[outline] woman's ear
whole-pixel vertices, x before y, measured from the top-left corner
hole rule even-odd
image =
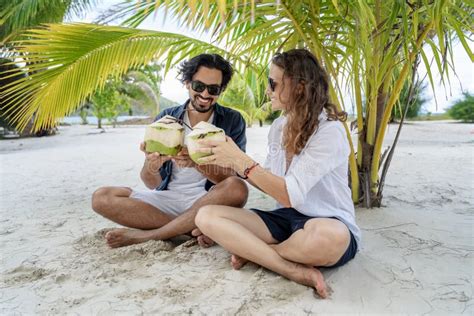
[[[304,88],[304,83],[301,82],[297,84],[296,89],[297,94],[299,95],[303,94]]]

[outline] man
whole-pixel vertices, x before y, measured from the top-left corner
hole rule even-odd
[[[242,180],[236,177],[232,170],[211,165],[201,166],[194,163],[190,158],[185,147],[176,157],[161,156],[157,153],[147,153],[143,142],[140,149],[145,152],[145,161],[141,173],[141,178],[149,190],[136,190],[125,187],[103,187],[94,192],[92,199],[92,207],[96,212],[109,219],[128,228],[115,229],[107,233],[105,237],[109,246],[113,248],[144,242],[150,240],[164,240],[193,231],[193,235],[197,236],[200,245],[209,246],[213,242],[197,230],[194,222],[195,216],[200,207],[211,204],[244,207],[248,196],[248,188]],[[245,123],[241,115],[236,111],[220,106],[216,101],[231,79],[233,72],[231,65],[218,54],[201,54],[181,64],[180,79],[189,91],[189,100],[180,106],[164,110],[155,119],[168,115],[183,120],[186,134],[191,131],[186,125],[193,126],[202,121],[207,121],[223,129],[243,151],[246,145]]]

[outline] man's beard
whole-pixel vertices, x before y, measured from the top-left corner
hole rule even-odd
[[[196,95],[194,98],[195,99],[190,100],[192,106],[194,110],[195,110],[200,113],[205,113],[209,112],[214,109],[214,107],[215,103],[210,105],[208,108],[204,108],[198,104],[197,97]]]

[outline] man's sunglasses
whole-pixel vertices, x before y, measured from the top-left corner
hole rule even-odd
[[[272,78],[268,77],[268,83],[270,88],[272,92],[274,92],[277,85],[277,84]]]
[[[221,87],[222,86],[213,84],[211,85],[206,85],[205,83],[195,80],[197,81],[191,81],[191,88],[196,92],[200,93],[207,89],[208,93],[211,95],[218,96],[221,92]]]

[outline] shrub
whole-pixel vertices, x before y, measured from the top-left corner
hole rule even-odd
[[[474,95],[472,95],[468,92],[464,92],[464,99],[459,100],[455,102],[455,103],[452,107],[448,109],[448,113],[453,119],[460,120],[464,122],[474,123]]]

